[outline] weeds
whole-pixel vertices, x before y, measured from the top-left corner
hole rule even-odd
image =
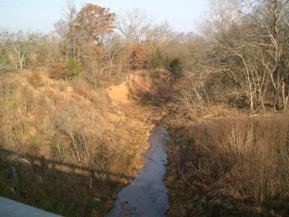
[[[84,216],[101,216],[112,208],[114,197],[121,187],[128,183],[136,172],[143,164],[141,154],[147,146],[146,135],[147,128],[139,120],[140,115],[134,108],[124,117],[122,109],[112,104],[105,90],[96,90],[83,79],[79,77],[70,81],[50,79],[45,71],[40,71],[38,75],[30,71],[23,71],[18,74],[11,74],[0,83],[1,96],[0,109],[0,195],[7,197],[50,211],[69,217]],[[12,159],[8,153],[15,152]],[[127,121],[132,122],[128,126]]]
[[[247,118],[236,118],[213,120],[200,124],[189,125],[184,128],[179,128],[172,132],[174,142],[171,146],[171,162],[168,175],[168,184],[172,189],[171,197],[178,198],[177,202],[172,202],[172,209],[169,216],[176,216],[176,212],[180,212],[182,216],[189,216],[193,213],[198,216],[287,216],[289,211],[288,205],[283,205],[289,202],[289,194],[287,189],[289,188],[289,155],[288,151],[289,119],[284,115],[277,115],[273,117]]]

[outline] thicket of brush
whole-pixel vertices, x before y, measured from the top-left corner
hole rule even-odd
[[[289,120],[286,115],[264,116],[253,118],[245,117],[241,117],[210,120],[199,123],[189,123],[179,127],[171,127],[172,142],[170,146],[170,161],[167,179],[168,186],[170,190],[171,206],[169,216],[247,216],[289,216],[289,194],[288,190],[289,186]]]

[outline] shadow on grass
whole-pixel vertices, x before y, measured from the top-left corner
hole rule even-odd
[[[59,161],[51,160],[40,157],[27,154],[23,154],[7,150],[0,148],[0,195],[8,198],[34,206],[38,208],[68,217],[79,217],[102,216],[112,208],[114,196],[124,186],[126,181],[132,180],[132,178],[121,174],[116,174],[108,171],[104,171]]]

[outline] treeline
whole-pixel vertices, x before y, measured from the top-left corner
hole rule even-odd
[[[193,86],[189,92],[191,96],[196,96],[190,99],[196,105],[200,107],[207,103],[223,103],[235,107],[248,109],[252,113],[262,110],[286,110],[288,102],[288,44],[289,40],[288,11],[288,1],[278,0],[261,0],[249,1],[227,0],[211,1],[210,19],[204,22],[200,36],[198,49],[193,50],[192,65],[184,66],[186,72],[189,72]]]
[[[165,68],[172,72],[174,76],[184,77],[180,92],[184,100],[192,106],[202,107],[207,104],[222,103],[233,107],[249,109],[253,113],[263,109],[286,110],[289,98],[288,81],[289,26],[288,19],[289,2],[285,0],[213,0],[208,14],[210,19],[205,20],[197,34],[175,32],[167,23],[153,24],[146,14],[138,10],[119,16],[107,9],[90,3],[78,11],[74,6],[68,8],[67,16],[55,24],[55,31],[47,35],[36,33],[25,33],[21,32],[13,33],[2,31],[0,39],[0,63],[13,65],[19,69],[39,67],[46,67],[53,79],[70,79],[81,76],[97,87],[103,86],[122,81],[128,73],[134,70]]]
[[[118,17],[108,9],[93,4],[89,4],[78,11],[74,6],[69,6],[65,18],[58,21],[55,25],[55,30],[51,33],[46,35],[38,33],[1,31],[0,35],[0,65],[11,65],[20,70],[26,69],[32,69],[38,67],[43,67],[48,69],[52,78],[59,79],[68,79],[81,76],[89,81],[97,87],[123,80],[129,71],[133,70],[154,68],[159,67],[167,67],[176,68],[178,64],[177,54],[172,51],[172,45],[180,42],[177,39],[178,35],[172,31],[168,24],[152,24],[145,12],[137,10],[128,13]]]
[[[267,105],[273,106],[274,110],[278,110],[282,108],[285,110],[288,102],[288,44],[289,40],[288,11],[288,1],[280,0],[259,0],[257,1],[223,1],[216,7],[217,13],[215,20],[211,23],[215,30],[211,41],[211,49],[209,55],[210,60],[215,72],[221,72],[230,82],[235,94],[237,98],[243,97],[249,106],[252,113],[260,107],[265,110]]]

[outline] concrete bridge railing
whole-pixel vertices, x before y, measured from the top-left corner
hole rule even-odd
[[[1,197],[0,198],[0,216],[7,217],[61,217],[61,216],[44,211],[40,209],[35,208],[21,203],[8,199]]]

